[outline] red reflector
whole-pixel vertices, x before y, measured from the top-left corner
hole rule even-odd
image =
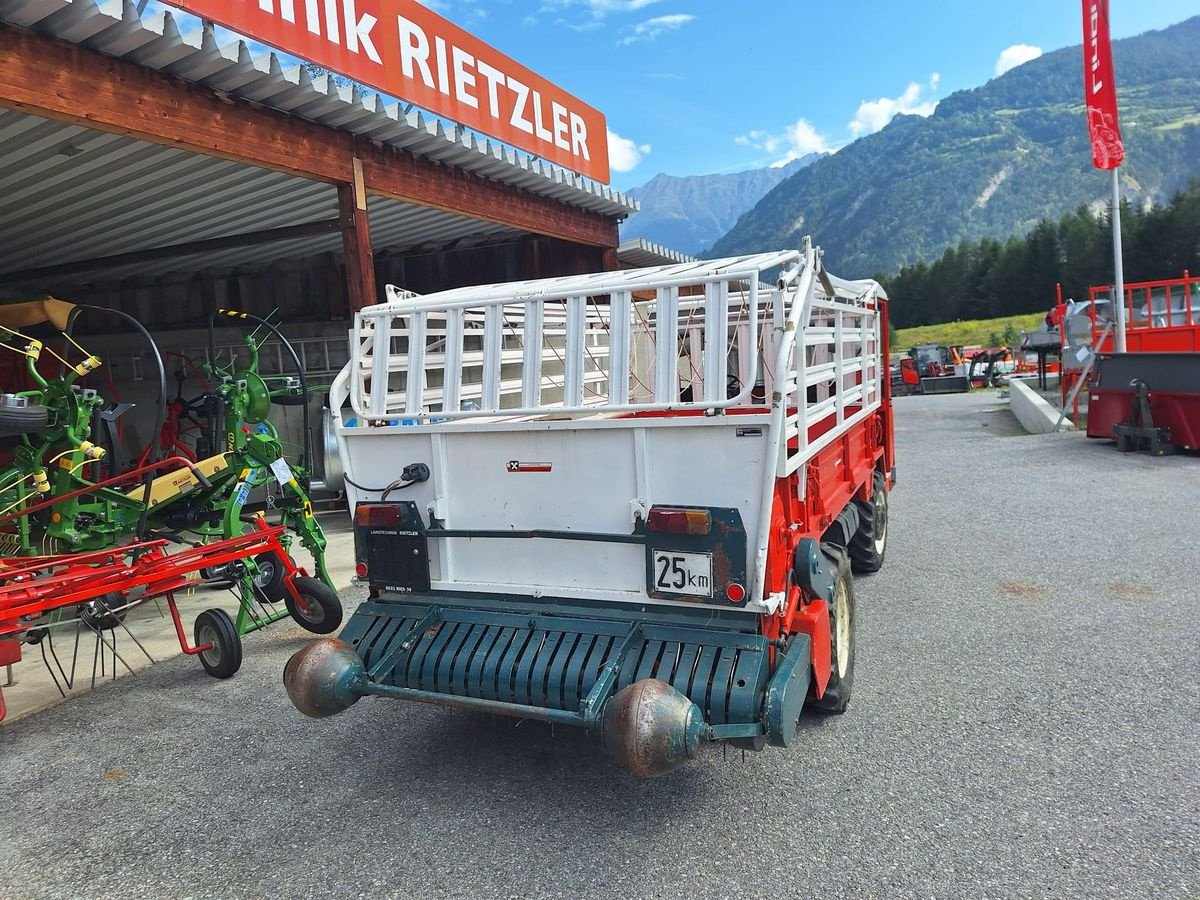
[[[708,535],[711,530],[711,514],[706,510],[654,506],[650,510],[647,517],[647,529],[656,532],[696,535]]]
[[[355,513],[355,525],[378,526],[398,526],[401,521],[401,509],[399,504],[391,504],[361,503],[356,506]]]
[[[368,566],[363,562],[357,562],[355,569],[356,575],[360,578],[365,578],[368,574]]]
[[[746,593],[745,589],[742,585],[735,583],[731,583],[726,589],[726,597],[731,602],[737,603],[741,602],[745,599]]]

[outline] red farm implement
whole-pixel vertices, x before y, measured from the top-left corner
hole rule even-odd
[[[285,569],[282,581],[292,603],[308,607],[313,579],[290,562],[279,541],[285,527],[268,525],[258,517],[250,530],[232,538],[172,552],[172,545],[165,539],[137,541],[121,547],[85,553],[42,557],[0,558],[0,666],[20,661],[22,645],[38,645],[60,692],[59,674],[70,688],[79,647],[76,637],[70,675],[61,664],[53,648],[54,630],[74,623],[79,630],[92,632],[114,661],[133,671],[117,650],[114,632],[122,628],[148,658],[149,654],[125,624],[126,613],[135,606],[163,597],[183,653],[197,656],[210,676],[228,678],[240,667],[242,653],[239,631],[228,613],[217,607],[201,612],[194,623],[194,645],[188,641],[174,595],[195,586],[201,569],[235,565],[263,554],[276,554]],[[7,712],[0,692],[0,721]],[[57,676],[49,659],[53,658],[58,669]]]
[[[1080,392],[1088,391],[1087,436],[1115,440],[1121,450],[1145,449],[1155,454],[1200,447],[1200,282],[1185,271],[1181,279],[1126,284],[1123,299],[1126,328],[1126,352],[1115,353],[1112,322],[1115,316],[1114,291],[1111,286],[1091,287],[1088,302],[1058,307],[1052,315],[1062,324],[1064,349],[1063,402],[1078,417]]]

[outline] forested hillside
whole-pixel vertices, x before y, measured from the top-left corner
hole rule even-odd
[[[891,297],[891,322],[899,328],[965,319],[986,319],[1004,315],[1047,310],[1055,301],[1055,283],[1063,284],[1064,298],[1086,298],[1088,286],[1113,282],[1113,253],[1108,215],[1094,215],[1086,205],[1054,222],[1042,220],[1025,235],[1010,237],[1006,242],[990,238],[961,242],[933,262],[903,267],[896,276],[877,275]],[[1126,282],[1181,278],[1185,270],[1200,277],[1200,179],[1195,179],[1168,204],[1140,212],[1127,207],[1121,212],[1124,267]]]
[[[1101,209],[1110,189],[1107,175],[1092,168],[1082,102],[1081,48],[1073,47],[1044,55],[973,90],[952,94],[928,117],[899,116],[880,132],[861,139],[788,178],[759,201],[706,255],[717,256],[796,245],[801,236],[810,232],[825,250],[830,269],[850,277],[898,268],[932,258],[961,241],[1022,235],[1044,218],[1056,223],[1060,216],[1083,205]],[[1115,42],[1114,52],[1128,159],[1121,172],[1124,195],[1135,208],[1166,201],[1200,171],[1200,16],[1167,29]]]

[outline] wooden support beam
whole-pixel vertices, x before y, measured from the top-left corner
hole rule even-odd
[[[369,193],[439,209],[525,231],[601,247],[617,246],[617,225],[614,220],[549,198],[324,126],[112,57],[0,22],[0,106],[35,115],[326,182],[351,183],[355,180],[354,158],[361,158],[363,187]]]
[[[120,266],[255,245],[271,243],[338,231],[343,225],[339,218],[296,225],[140,250],[96,258],[71,261],[55,265],[4,273],[0,273],[0,281],[16,285],[30,284],[36,287],[39,280],[93,270],[114,268]]]
[[[361,162],[355,157],[354,161],[355,179],[348,183],[340,183],[337,187],[347,291],[350,315],[378,301],[374,261],[371,243],[366,193],[363,186]]]

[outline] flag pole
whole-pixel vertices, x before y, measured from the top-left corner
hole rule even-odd
[[[1114,348],[1116,353],[1126,353],[1126,316],[1120,207],[1119,167],[1115,167],[1111,169],[1112,181],[1112,209],[1111,220],[1113,232],[1113,242],[1115,277],[1114,294],[1114,311],[1115,315]]]

